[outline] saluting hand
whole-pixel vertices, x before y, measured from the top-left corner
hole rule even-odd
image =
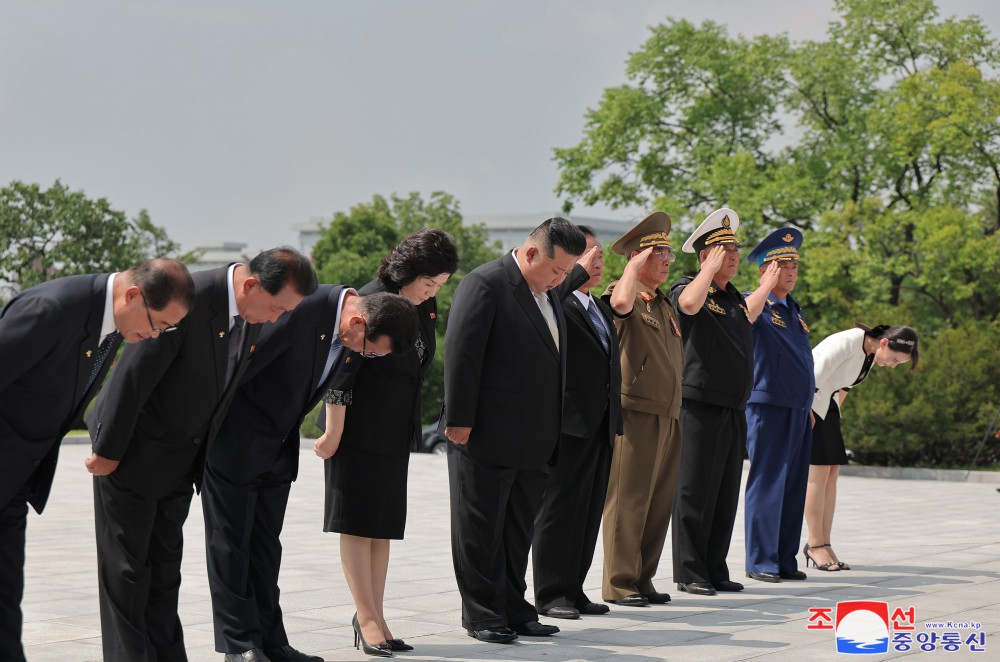
[[[584,267],[588,274],[592,276],[594,275],[595,267],[600,249],[600,245],[595,245],[583,253],[583,254],[577,261],[577,263]]]
[[[108,475],[114,472],[118,467],[121,461],[107,459],[93,453],[91,457],[85,458],[84,462],[87,469],[90,473],[96,476]]]
[[[451,426],[445,428],[445,436],[452,442],[458,445],[464,445],[468,444],[472,428],[470,427],[449,427]]]
[[[701,263],[700,270],[708,272],[714,276],[722,267],[726,258],[726,252],[722,244],[710,248],[706,259]]]
[[[767,292],[771,292],[778,283],[780,272],[779,262],[773,260],[765,269],[760,278],[760,287],[764,289]]]

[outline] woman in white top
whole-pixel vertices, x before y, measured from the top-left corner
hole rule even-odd
[[[821,341],[813,350],[816,391],[812,406],[814,421],[812,455],[806,495],[805,516],[808,532],[808,541],[803,550],[807,565],[810,560],[817,569],[828,571],[850,570],[850,566],[838,559],[830,544],[839,466],[847,463],[846,451],[840,428],[841,406],[848,390],[865,379],[873,365],[891,367],[912,361],[912,370],[918,362],[917,335],[911,327],[880,325],[872,328],[859,324],[855,328],[835,333]]]

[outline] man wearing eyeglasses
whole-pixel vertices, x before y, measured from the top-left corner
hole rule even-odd
[[[668,236],[672,222],[666,212],[653,212],[613,244],[611,251],[629,257],[620,280],[610,283],[602,298],[611,305],[619,340],[622,369],[621,403],[623,419],[623,435],[616,440],[612,460],[610,482],[604,508],[604,569],[602,593],[604,601],[637,608],[671,601],[668,593],[656,591],[652,580],[660,559],[671,516],[680,450],[680,379],[683,362],[683,349],[676,311],[658,287],[667,281],[674,255]]]
[[[280,610],[278,580],[282,547],[279,538],[292,482],[297,478],[299,451],[299,428],[304,418],[332,388],[345,400],[354,371],[365,359],[374,359],[414,345],[418,324],[416,308],[406,297],[382,292],[361,297],[355,290],[339,285],[322,285],[290,314],[262,331],[253,364],[244,374],[214,443],[209,447],[202,490],[209,583],[212,600],[216,650],[224,654],[226,662],[323,662],[318,656],[304,654],[289,645]],[[326,438],[317,441],[317,454]]]
[[[194,285],[185,265],[172,259],[147,260],[122,273],[71,276],[49,281],[21,292],[0,311],[0,440],[0,646],[0,660],[24,660],[21,639],[24,549],[28,504],[41,514],[50,492],[62,437],[74,426],[95,393],[100,388],[122,341],[136,343],[152,337],[180,322],[193,305]]]
[[[212,442],[242,374],[252,362],[261,324],[277,320],[317,288],[316,276],[307,258],[291,248],[283,247],[262,252],[247,264],[235,264],[194,274],[196,305],[176,331],[161,334],[154,340],[127,347],[87,421],[96,454],[88,467],[95,476],[94,483],[99,589],[104,661],[186,660],[183,635],[177,609],[183,546],[182,527],[186,519],[195,486],[200,485],[206,447]]]
[[[743,297],[731,282],[739,267],[738,216],[732,209],[724,208],[712,212],[686,241],[681,250],[698,255],[700,270],[694,278],[684,277],[673,283],[669,294],[679,313],[685,348],[681,416],[682,446],[677,491],[672,518],[673,575],[680,591],[700,595],[715,595],[717,591],[742,591],[744,585],[731,580],[726,562],[737,510],[746,436],[745,406],[753,383],[753,342],[750,316]]]

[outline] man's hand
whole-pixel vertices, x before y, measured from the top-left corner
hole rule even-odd
[[[341,440],[339,435],[335,437],[325,433],[314,441],[314,453],[319,457],[325,460],[330,458],[337,452]]]
[[[707,256],[700,266],[700,270],[708,273],[714,276],[720,270],[724,263],[726,258],[726,252],[722,244],[710,248]]]
[[[595,245],[583,253],[583,254],[577,261],[577,263],[584,267],[588,274],[591,276],[595,276],[595,264],[597,261],[600,249],[600,246]]]
[[[766,292],[770,293],[778,283],[780,272],[779,261],[772,261],[765,269],[760,278],[760,287]]]
[[[96,476],[108,475],[114,472],[118,467],[121,461],[106,459],[94,453],[91,457],[85,458],[84,462],[87,469],[90,473]]]
[[[472,427],[449,427],[451,426],[445,428],[445,436],[453,443],[460,445],[465,445],[468,443],[471,433]]]

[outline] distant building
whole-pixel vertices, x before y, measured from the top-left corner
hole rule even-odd
[[[528,234],[546,219],[560,214],[548,213],[530,214],[481,215],[465,217],[462,221],[467,225],[483,224],[487,229],[490,242],[499,241],[504,252],[520,245]],[[631,221],[624,221],[569,215],[573,222],[591,227],[595,232],[598,239],[606,248],[635,224]],[[299,239],[299,248],[305,255],[310,255],[321,234],[321,227],[329,221],[322,217],[313,217],[307,222],[291,226],[297,232]]]
[[[187,265],[191,273],[225,266],[234,262],[249,263],[249,258],[244,252],[248,245],[247,243],[223,241],[225,242],[200,244],[191,249],[201,254],[198,260]]]

